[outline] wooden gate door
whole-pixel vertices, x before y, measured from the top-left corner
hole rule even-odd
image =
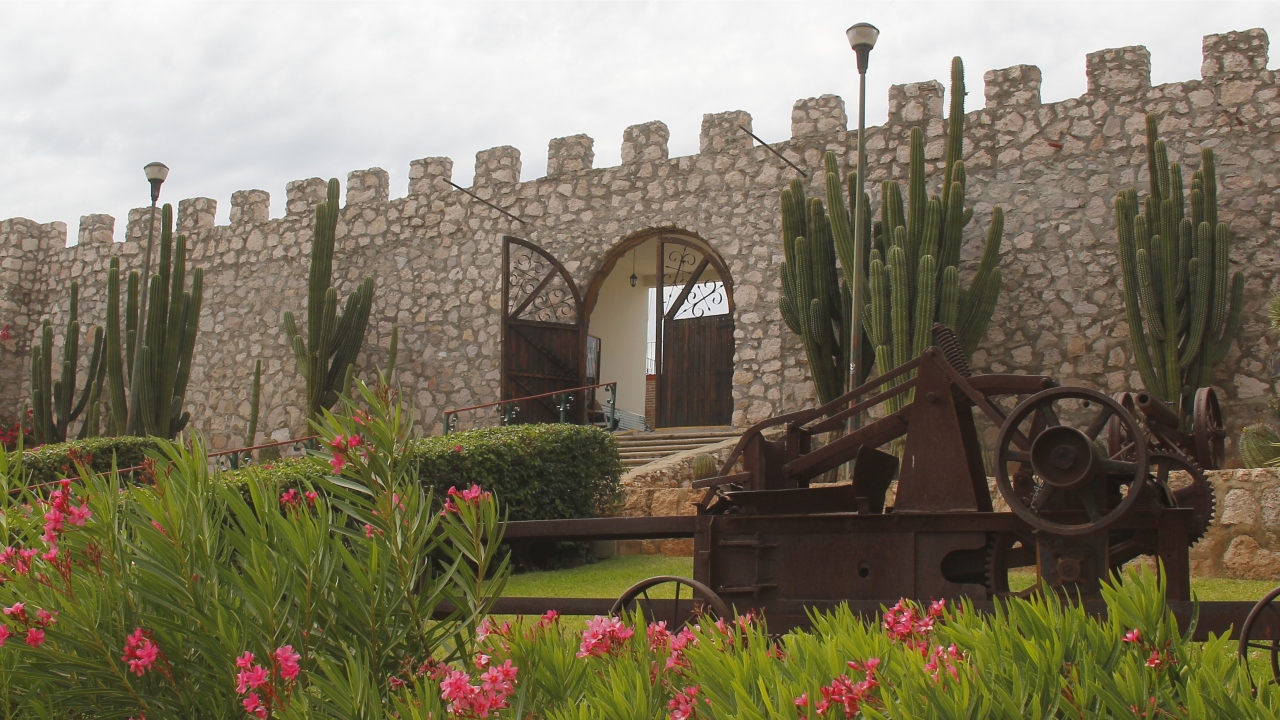
[[[656,424],[660,427],[727,425],[732,421],[732,386],[734,338],[732,291],[727,270],[719,260],[691,242],[665,237],[658,242],[657,269],[655,354],[657,367],[656,390]],[[673,302],[665,303],[666,289],[679,287]],[[709,268],[720,278],[713,282]]]
[[[503,241],[503,331],[502,396],[504,400],[543,394],[582,386],[585,334],[580,293],[563,265],[543,249],[526,240],[508,236]],[[514,423],[559,422],[560,412],[552,397],[521,403]],[[573,399],[567,420],[577,423],[585,422],[585,403],[579,392]]]

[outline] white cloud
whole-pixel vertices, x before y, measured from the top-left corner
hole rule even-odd
[[[66,221],[73,236],[80,214],[105,211],[116,216],[119,237],[128,208],[146,204],[149,195],[140,166],[158,158],[173,168],[163,198],[214,197],[224,222],[231,192],[256,187],[272,192],[275,215],[282,211],[285,182],[302,177],[344,177],[349,170],[380,166],[392,173],[392,196],[404,194],[409,160],[430,155],[453,156],[455,182],[468,183],[476,150],[507,144],[521,148],[525,179],[543,174],[548,139],[583,132],[596,138],[596,166],[617,164],[622,130],[629,125],[660,118],[670,126],[672,155],[695,153],[702,113],[736,109],[752,112],[756,133],[773,142],[789,136],[790,108],[795,99],[832,92],[846,96],[851,118],[856,110],[856,71],[842,31],[855,21],[871,21],[883,31],[868,78],[868,123],[884,121],[888,85],[946,76],[952,54],[965,58],[969,109],[982,105],[982,72],[1024,62],[1042,67],[1046,101],[1078,95],[1085,89],[1084,54],[1101,48],[1143,44],[1151,49],[1155,83],[1199,77],[1201,35],[1277,25],[1280,12],[1273,3],[896,2],[822,3],[332,3],[0,4],[0,216]]]

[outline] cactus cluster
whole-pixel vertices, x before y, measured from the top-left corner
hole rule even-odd
[[[108,279],[105,364],[108,394],[108,433],[112,435],[142,435],[173,438],[188,424],[191,415],[184,407],[203,297],[203,269],[192,269],[189,289],[187,283],[187,247],[185,234],[174,235],[172,206],[166,203],[162,210],[162,226],[158,267],[149,279],[146,317],[140,317],[140,276],[136,271],[128,273],[124,315],[121,316],[119,258],[111,258]]]
[[[308,421],[318,421],[324,410],[333,407],[353,370],[353,365],[363,344],[372,304],[374,285],[373,278],[366,278],[348,298],[341,316],[337,314],[338,295],[332,284],[332,265],[339,208],[339,185],[336,178],[330,180],[326,201],[317,206],[309,275],[306,337],[299,332],[293,313],[288,311],[284,312],[284,331],[306,385],[306,416]]]
[[[1148,392],[1177,408],[1184,427],[1190,423],[1195,390],[1211,385],[1214,366],[1224,358],[1240,327],[1245,277],[1240,271],[1230,276],[1230,239],[1226,223],[1218,221],[1217,190],[1213,150],[1202,148],[1202,167],[1193,174],[1189,198],[1184,192],[1181,165],[1170,162],[1164,141],[1159,139],[1156,118],[1149,114],[1146,123],[1150,193],[1140,205],[1136,189],[1121,190],[1115,204],[1125,303],[1135,361]]]
[[[820,399],[825,403],[844,391],[850,355],[850,287],[855,271],[867,272],[865,331],[878,373],[885,373],[921,354],[932,342],[932,325],[939,321],[955,330],[966,355],[971,355],[985,334],[1001,290],[1000,246],[1003,229],[1003,210],[995,207],[980,263],[968,288],[960,287],[959,270],[964,229],[973,218],[972,208],[965,207],[966,175],[962,160],[965,94],[962,61],[955,57],[952,65],[950,114],[942,192],[934,196],[927,195],[923,137],[919,128],[912,128],[906,203],[897,181],[883,182],[880,219],[872,226],[869,215],[861,218],[872,241],[867,256],[855,262],[852,219],[847,207],[834,153],[827,152],[825,161],[828,214],[820,199],[804,200],[803,185],[795,180],[782,197],[783,237],[786,260],[783,266],[781,312],[790,329],[802,337]],[[850,176],[847,191],[850,206],[856,192],[856,176]],[[834,261],[838,255],[844,282],[838,282]],[[860,365],[869,371],[868,357]]]
[[[1239,448],[1243,465],[1247,468],[1253,468],[1272,467],[1280,465],[1280,436],[1275,429],[1265,423],[1245,427],[1241,432]]]
[[[32,415],[33,436],[39,445],[66,441],[70,425],[85,413],[78,438],[97,436],[99,428],[100,406],[99,398],[106,366],[102,359],[104,344],[103,330],[99,327],[93,327],[92,351],[89,360],[86,379],[78,400],[76,398],[77,371],[80,355],[80,325],[78,321],[78,282],[71,282],[69,314],[63,340],[60,380],[53,380],[53,330],[49,318],[44,319],[40,343],[33,350],[31,361]]]

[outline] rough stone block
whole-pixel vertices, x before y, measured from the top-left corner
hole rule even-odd
[[[90,214],[81,216],[78,233],[78,245],[87,247],[92,245],[103,246],[109,246],[114,240],[114,228],[115,218],[108,214]]]
[[[724,113],[704,114],[700,134],[700,153],[727,154],[751,150],[754,140],[741,128],[752,129],[752,116],[744,111],[729,111]]]
[[[349,172],[347,180],[346,205],[351,205],[388,202],[389,196],[389,174],[385,170],[376,167],[365,170]]]
[[[1256,76],[1266,69],[1268,61],[1269,39],[1265,29],[1255,28],[1249,30],[1207,35],[1202,38],[1202,76],[1205,80],[1216,78]]]
[[[477,152],[476,157],[473,187],[512,185],[519,182],[521,169],[520,151],[516,148],[511,146],[499,146]]]
[[[1120,48],[1106,49],[1086,55],[1087,93],[1091,95],[1114,94],[1131,94],[1150,88],[1151,67],[1150,54],[1145,46],[1130,46]]]
[[[817,97],[798,100],[794,103],[791,118],[792,138],[800,138],[814,135],[839,134],[847,131],[848,119],[843,98],[832,93]]]
[[[646,123],[630,126],[625,129],[621,152],[621,162],[630,163],[660,160],[666,160],[669,156],[668,146],[669,136],[669,130],[665,123],[658,120]]]
[[[233,225],[266,223],[269,219],[270,195],[267,191],[254,189],[234,192],[231,197],[230,222]]]
[[[438,192],[446,192],[451,190],[445,181],[451,181],[453,161],[448,157],[428,157],[411,161],[409,173],[409,184],[408,191],[410,195],[425,195]]]
[[[594,160],[593,139],[584,133],[571,136],[552,139],[549,143],[547,169],[547,177],[557,177],[576,172],[592,169]]]
[[[888,125],[901,124],[914,125],[943,116],[943,85],[934,79],[929,81],[890,86],[889,90],[888,107]]]
[[[327,193],[327,182],[319,177],[292,181],[286,185],[286,214],[290,216],[312,215],[317,206],[326,201]]]
[[[192,198],[179,201],[175,232],[180,232],[190,236],[200,232],[210,230],[214,227],[217,204],[216,200],[209,198]]]
[[[1036,106],[1041,104],[1041,90],[1042,76],[1041,71],[1036,65],[1016,65],[1006,68],[987,71],[984,75],[986,107],[990,108],[1010,106]]]
[[[130,209],[127,216],[125,242],[146,242],[148,235],[148,222],[151,216],[151,211],[149,207]],[[161,209],[157,209],[154,218],[154,237],[159,238],[162,231],[163,222]]]

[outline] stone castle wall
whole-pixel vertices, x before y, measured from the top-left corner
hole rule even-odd
[[[733,424],[741,426],[812,401],[803,352],[778,315],[779,193],[797,173],[739,129],[752,127],[748,112],[704,115],[698,155],[670,158],[666,125],[655,121],[625,130],[621,166],[594,168],[593,139],[580,135],[550,141],[546,177],[521,182],[519,150],[502,146],[478,153],[472,192],[526,220],[521,224],[449,187],[450,158],[413,160],[406,196],[391,199],[387,172],[377,168],[349,173],[338,232],[334,280],[344,294],[368,274],[378,283],[364,367],[384,361],[392,323],[401,326],[399,377],[426,428],[439,432],[442,410],[498,399],[500,369],[501,242],[504,234],[526,237],[559,258],[584,292],[620,242],[661,228],[701,237],[723,257],[733,278],[736,306]],[[976,252],[994,204],[1005,207],[1004,290],[986,340],[973,360],[980,371],[1041,373],[1108,391],[1141,386],[1127,342],[1111,205],[1119,189],[1146,184],[1143,114],[1156,112],[1172,158],[1197,168],[1200,147],[1212,146],[1218,157],[1222,217],[1234,232],[1233,263],[1248,276],[1242,335],[1217,376],[1232,429],[1263,416],[1271,388],[1272,340],[1266,336],[1263,308],[1276,283],[1280,213],[1277,203],[1280,103],[1275,72],[1266,69],[1268,40],[1263,30],[1206,36],[1202,79],[1151,86],[1149,53],[1142,46],[1105,50],[1086,57],[1087,94],[1052,104],[1040,103],[1040,70],[1029,65],[985,73],[985,107],[968,112],[965,155],[975,215],[968,250]],[[193,262],[205,268],[206,295],[188,400],[198,428],[219,448],[242,442],[253,361],[261,358],[264,370],[261,430],[280,438],[302,431],[301,383],[280,328],[283,309],[303,312],[313,209],[325,197],[323,180],[289,182],[285,216],[271,219],[266,190],[233,193],[229,225],[215,225],[216,201],[200,197],[178,203],[178,228],[189,235]],[[110,215],[83,215],[73,247],[65,223],[40,224],[21,218],[0,221],[0,324],[10,324],[12,339],[0,343],[0,407],[11,412],[27,397],[30,343],[43,316],[63,322],[70,280],[81,281],[82,324],[103,321],[108,258],[118,255],[126,269],[140,267],[148,214],[131,210],[121,238]],[[909,129],[921,126],[926,138],[926,160],[935,170],[944,152],[943,85],[930,81],[891,87],[888,124],[868,129],[869,187],[906,176]],[[842,99],[828,95],[795,103],[791,138],[773,146],[806,172],[815,195],[823,152],[832,149],[851,170],[857,153]]]

